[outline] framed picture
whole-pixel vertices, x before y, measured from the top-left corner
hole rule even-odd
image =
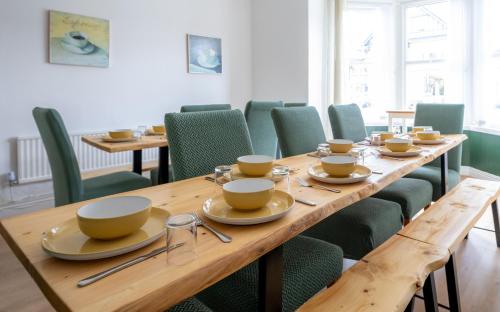
[[[221,39],[187,34],[188,70],[189,73],[200,74],[218,74],[222,73],[222,62]]]
[[[109,50],[110,30],[109,21],[103,19],[55,11],[49,11],[49,63],[101,67],[109,67]]]

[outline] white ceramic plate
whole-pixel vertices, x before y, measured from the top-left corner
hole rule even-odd
[[[404,152],[394,152],[390,151],[387,147],[378,147],[377,149],[380,153],[381,154],[385,156],[398,157],[408,157],[419,156],[423,149],[417,146],[412,146],[408,151]]]
[[[370,169],[364,166],[360,165],[356,165],[356,169],[350,176],[346,177],[335,177],[331,176],[323,170],[321,164],[309,167],[308,171],[308,175],[315,180],[331,184],[350,184],[360,182],[366,180],[372,173]]]
[[[413,140],[414,145],[415,144],[428,145],[435,145],[442,144],[446,142],[446,138],[444,137],[439,138],[441,139],[433,140],[421,140],[415,137]]]
[[[276,190],[270,202],[264,207],[259,209],[247,211],[234,209],[226,203],[222,195],[218,195],[205,201],[202,208],[204,215],[211,220],[221,223],[235,225],[251,225],[264,223],[273,221],[283,217],[290,212],[294,205],[295,201],[291,195],[282,191]]]
[[[133,142],[138,140],[139,139],[135,137],[127,138],[112,138],[109,136],[103,136],[102,139],[102,141],[110,143],[114,143],[129,142]]]

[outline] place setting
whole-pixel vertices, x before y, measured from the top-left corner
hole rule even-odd
[[[101,139],[103,142],[110,143],[115,143],[134,142],[140,140],[140,136],[136,135],[135,134],[133,130],[129,129],[120,129],[118,130],[114,130],[110,131],[109,130],[107,134],[102,136]]]

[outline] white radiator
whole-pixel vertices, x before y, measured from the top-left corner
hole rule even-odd
[[[18,183],[25,183],[41,181],[51,179],[51,171],[46,152],[42,141],[40,137],[17,137],[17,153]],[[97,133],[83,133],[70,135],[70,139],[73,145],[74,150],[79,163],[81,172],[86,172],[100,169],[127,165],[132,163],[132,152],[107,153],[89,145],[81,141],[81,137],[85,135],[101,135],[104,133]],[[152,148],[143,150],[143,162],[157,160],[158,158],[158,148]]]

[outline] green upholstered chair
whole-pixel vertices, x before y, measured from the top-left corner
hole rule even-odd
[[[298,236],[284,244],[283,248],[284,260],[284,273],[282,297],[283,301],[283,311],[294,311],[315,294],[340,276],[342,271],[342,252],[341,248],[321,240],[303,236]],[[229,312],[238,311],[258,311],[258,262],[256,261],[205,290],[195,296],[215,311],[225,311]]]
[[[345,208],[326,219],[319,224],[304,232],[304,235],[315,237],[341,246],[346,257],[354,259],[359,259],[393,235],[401,229],[403,218],[400,205],[394,202],[373,198],[367,198]],[[272,115],[281,149],[284,157],[288,157],[317,150],[317,145],[326,141],[319,115],[314,107],[304,107],[292,109],[281,108],[273,109]]]
[[[170,146],[172,164],[174,169],[174,177],[176,181],[213,172],[215,166],[233,164],[239,156],[253,153],[248,129],[242,112],[238,110],[192,113],[174,113],[166,114],[165,119]],[[284,244],[284,306],[296,308],[312,295],[340,276],[342,264],[342,253],[340,247],[306,237],[297,237]],[[248,266],[199,294],[197,298],[203,301],[207,306],[216,311],[256,311],[257,263]],[[297,254],[309,256],[296,257]],[[310,260],[313,256],[315,261]]]
[[[198,112],[206,111],[227,110],[231,110],[231,105],[229,104],[209,104],[205,105],[185,105],[181,107],[180,112]]]
[[[417,104],[414,124],[418,126],[432,126],[434,130],[438,130],[443,134],[458,134],[463,133],[464,111],[464,104]],[[438,200],[441,196],[441,189],[440,160],[437,159],[427,165],[419,168],[407,176],[413,178],[426,180],[433,184],[433,200]],[[462,152],[462,146],[461,144],[448,152],[448,187],[452,188],[460,182],[460,172]]]
[[[192,297],[174,306],[167,311],[170,312],[212,312],[214,311],[209,308],[203,303],[201,301],[194,297]]]
[[[38,107],[33,110],[33,115],[43,141],[48,157],[51,168],[55,198],[55,205],[59,206],[81,201],[105,196],[151,186],[151,180],[131,172],[119,172],[84,180],[81,177],[78,162],[69,137],[63,121],[59,113],[55,109],[39,108]]]
[[[279,101],[275,102],[263,102],[251,101],[246,104],[244,115],[248,126],[251,139],[255,154],[262,155],[268,155],[274,157],[277,152],[277,139],[270,113],[273,108],[279,107],[283,107],[283,102]]]
[[[303,107],[307,106],[307,103],[284,103],[284,107],[288,108],[299,107]]]
[[[371,197],[379,198],[399,203],[402,209],[403,215],[405,219],[405,223],[409,222],[416,214],[416,213],[430,204],[432,199],[432,184],[427,181],[419,179],[403,178],[388,186]],[[357,142],[363,141],[367,136],[365,124],[362,115],[361,111],[356,104],[350,104],[346,105],[331,105],[328,109],[329,116],[334,138],[343,139],[348,139]]]

